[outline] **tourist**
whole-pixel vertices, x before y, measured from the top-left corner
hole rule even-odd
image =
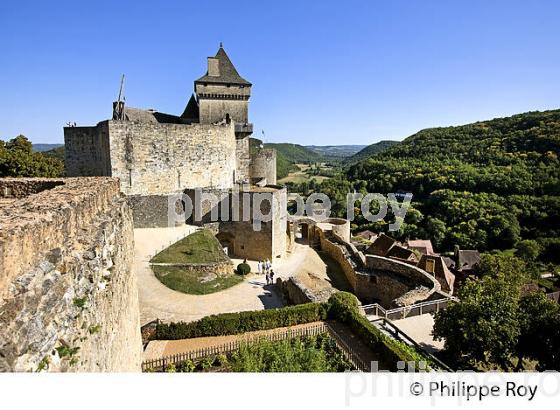
[[[270,283],[270,279],[269,274],[267,271],[265,275],[266,279],[266,284],[269,285]]]
[[[267,272],[269,272],[272,266],[270,260],[268,259],[266,259],[265,265],[266,263],[266,268]]]
[[[259,260],[257,264],[257,268],[258,272],[259,275],[263,273],[263,262]]]
[[[273,285],[274,283],[273,278],[274,280],[274,273],[272,269],[271,268],[269,276],[270,280],[270,284]]]

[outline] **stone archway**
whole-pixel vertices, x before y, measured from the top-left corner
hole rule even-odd
[[[296,217],[290,219],[290,228],[293,235],[295,241],[298,242],[298,241],[307,244],[312,244],[314,239],[314,228],[317,222],[313,219],[308,217]]]

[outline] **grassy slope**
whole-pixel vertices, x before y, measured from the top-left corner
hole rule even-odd
[[[206,230],[200,230],[186,237],[165,249],[153,257],[151,263],[210,263],[214,262],[227,261],[228,257],[224,252],[220,243],[210,231]]]
[[[183,268],[171,266],[152,265],[152,269],[156,277],[165,285],[169,288],[184,293],[198,295],[209,294],[223,290],[235,285],[243,281],[243,277],[239,275],[235,275],[219,277],[209,281],[200,281],[207,275],[202,273],[192,272],[186,272]]]

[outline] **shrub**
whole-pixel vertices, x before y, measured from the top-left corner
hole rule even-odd
[[[378,353],[380,358],[381,366],[397,371],[397,362],[401,361],[418,363],[423,362],[429,363],[429,359],[420,354],[412,347],[400,341],[394,339],[384,334],[379,329],[369,322],[367,318],[360,313],[358,301],[354,295],[346,292],[337,292],[329,298],[328,305],[328,318],[337,320],[345,324],[367,345],[374,351]]]
[[[177,371],[177,369],[175,365],[171,363],[172,364],[168,364],[165,368],[165,372],[168,373],[176,373]]]
[[[251,271],[250,265],[246,263],[240,263],[237,267],[237,273],[241,275],[246,275],[250,273]]]
[[[341,321],[344,322],[347,320],[347,316],[351,311],[358,310],[359,306],[359,302],[355,295],[347,292],[337,292],[330,297],[328,301],[328,315]]]
[[[196,364],[191,359],[187,359],[181,363],[177,366],[177,371],[182,372],[191,373],[189,372],[194,372],[196,368]]]
[[[194,322],[187,323],[181,322],[165,324],[158,324],[152,340],[173,340],[207,336],[216,336],[236,334],[252,331],[263,330],[296,325],[317,321],[325,320],[327,316],[325,305],[317,303],[310,303],[276,309],[230,313],[208,316]]]

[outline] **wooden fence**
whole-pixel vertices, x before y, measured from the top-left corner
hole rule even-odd
[[[187,351],[177,354],[155,359],[144,361],[142,364],[142,371],[164,371],[170,365],[176,365],[188,360],[196,362],[208,357],[222,354],[227,355],[239,350],[242,345],[250,345],[256,343],[261,340],[276,341],[298,338],[309,337],[327,333],[333,340],[344,356],[357,370],[366,371],[370,371],[370,366],[362,360],[359,356],[328,323],[321,322],[308,325],[309,326],[294,328],[289,328],[282,331],[257,335],[253,337],[241,337],[233,341],[219,345],[206,347]]]

